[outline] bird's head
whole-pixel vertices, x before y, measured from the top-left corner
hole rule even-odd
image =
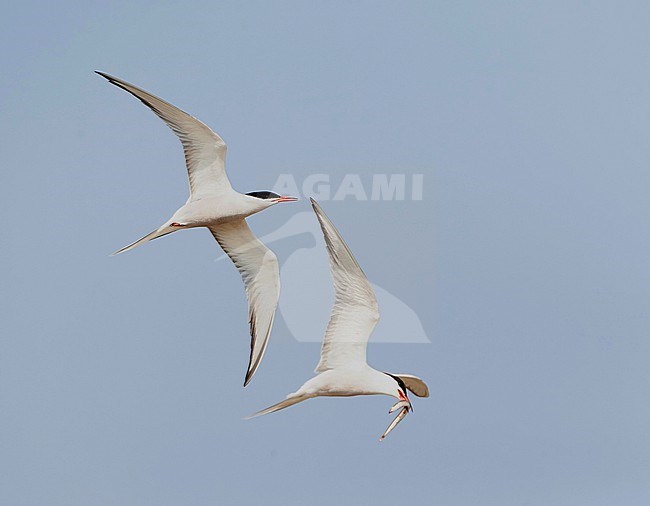
[[[288,202],[294,202],[298,200],[298,197],[286,196],[282,196],[270,191],[256,191],[245,194],[256,199],[260,200],[260,204],[264,204],[268,207],[279,203]]]
[[[407,387],[402,379],[398,376],[388,373],[384,373],[391,378],[393,383],[392,387],[392,391],[391,395],[398,399],[398,403],[397,403],[391,408],[390,413],[402,406],[408,407],[409,411],[413,411],[412,405],[408,396],[408,391]]]

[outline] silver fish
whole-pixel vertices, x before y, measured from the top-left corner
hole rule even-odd
[[[400,401],[399,401],[390,408],[389,413],[390,414],[402,407],[409,406],[409,402],[404,400]]]
[[[405,417],[409,410],[408,405],[401,410],[397,416],[391,423],[386,430],[382,436],[381,435],[380,441],[383,441],[388,434],[398,425],[401,420]]]

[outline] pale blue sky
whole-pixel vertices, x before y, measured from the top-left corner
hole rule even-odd
[[[650,9],[646,2],[109,2],[8,3],[0,20],[0,81],[3,253],[0,298],[0,504],[12,505],[412,504],[477,505],[645,505],[650,503],[649,367],[650,289]],[[272,188],[278,174],[329,173],[334,183],[350,172],[368,178],[377,173],[425,174],[422,202],[323,202],[323,207],[341,231],[370,279],[396,295],[418,314],[431,344],[370,344],[369,359],[378,369],[419,374],[430,384],[431,398],[414,400],[415,410],[381,445],[376,440],[391,419],[389,398],[320,399],[250,422],[242,417],[281,399],[309,377],[318,359],[319,344],[295,341],[279,316],[264,363],[247,389],[241,389],[248,349],[243,286],[232,264],[214,261],[219,252],[207,231],[182,232],[113,259],[108,254],[154,228],[187,199],[181,148],[171,132],[137,101],[92,73],[99,68],[150,90],[202,119],[227,140],[230,181],[241,192]],[[249,220],[258,235],[268,234],[309,205],[304,201],[271,210]],[[281,261],[310,243],[297,236],[273,244]],[[283,286],[283,298],[309,293],[309,279]]]

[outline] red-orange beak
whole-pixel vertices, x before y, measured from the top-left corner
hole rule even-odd
[[[296,197],[290,196],[280,196],[279,198],[275,199],[276,203],[288,202],[292,202],[300,200]]]

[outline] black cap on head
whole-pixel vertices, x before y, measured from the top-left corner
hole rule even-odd
[[[407,394],[407,389],[402,379],[397,376],[391,375],[393,374],[387,373],[385,371],[385,373],[396,381],[401,389],[404,393],[406,396]]]
[[[257,191],[253,192],[250,192],[246,194],[246,195],[261,199],[263,200],[270,199],[280,198],[280,195],[270,191]]]

